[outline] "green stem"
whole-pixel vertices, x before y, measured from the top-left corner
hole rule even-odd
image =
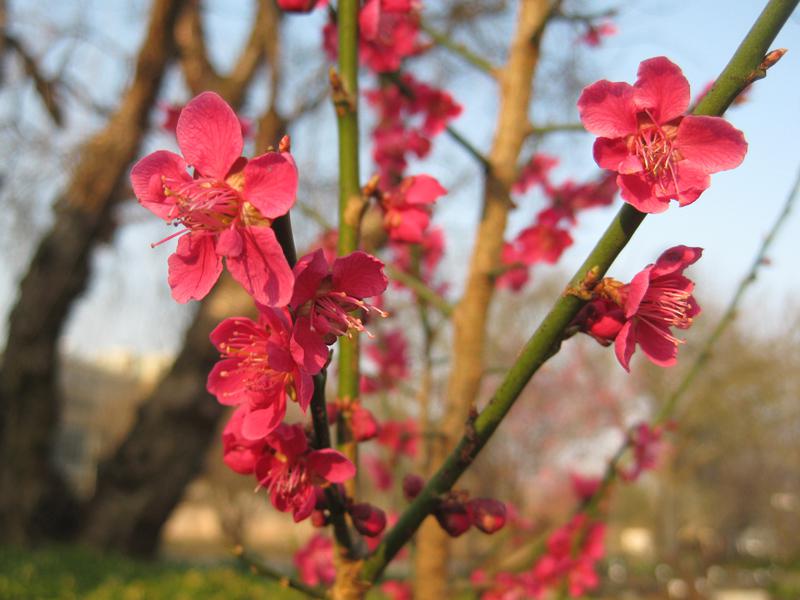
[[[339,42],[339,80],[334,86],[334,100],[337,116],[339,140],[339,224],[338,253],[341,257],[358,249],[360,223],[365,203],[361,193],[359,169],[358,76],[358,47],[359,33],[358,26],[359,0],[339,0],[337,13]],[[359,337],[356,331],[339,338],[338,385],[338,401],[345,404],[357,400],[359,393]],[[337,446],[352,462],[357,463],[357,454],[350,421],[350,411],[340,410],[337,422]],[[356,485],[354,479],[345,486],[350,496],[354,495]]]
[[[539,125],[532,125],[529,129],[529,135],[543,135],[556,132],[584,132],[585,129],[582,123],[577,122],[575,123],[554,123]]]
[[[260,561],[245,551],[240,547],[234,548],[234,554],[242,565],[244,567],[253,574],[269,578],[275,580],[283,587],[294,589],[307,595],[312,598],[317,598],[323,600],[328,597],[324,590],[310,586],[287,576],[276,569]]]
[[[570,293],[559,298],[525,346],[484,410],[478,416],[443,464],[365,562],[361,578],[371,582],[378,578],[388,563],[411,537],[434,507],[440,495],[448,491],[472,462],[502,421],[531,377],[546,360],[557,352],[566,329],[585,302]],[[769,45],[780,30],[799,0],[771,0],[745,38],[709,93],[696,109],[696,114],[721,114],[758,69]],[[579,289],[590,273],[595,278],[603,276],[646,216],[628,205],[624,205],[572,279],[567,289]],[[729,82],[739,82],[739,88],[731,88]]]
[[[474,52],[464,45],[454,41],[445,33],[435,30],[423,21],[420,28],[426,33],[439,45],[448,49],[490,76],[495,77],[497,71],[495,66],[478,54]]]

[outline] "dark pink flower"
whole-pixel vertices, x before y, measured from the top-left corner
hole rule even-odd
[[[381,592],[390,600],[413,600],[413,594],[411,586],[407,583],[395,580],[389,580],[381,584],[380,587]]]
[[[522,230],[518,235],[515,242],[522,262],[527,265],[543,262],[556,264],[566,248],[572,245],[573,241],[569,231],[540,220],[535,224]]]
[[[288,12],[304,13],[311,12],[319,4],[323,3],[326,0],[277,0],[277,4],[283,11]]]
[[[376,488],[381,491],[389,490],[392,486],[394,479],[392,469],[383,460],[373,454],[368,454],[363,457],[363,465]]]
[[[398,382],[408,376],[409,369],[408,346],[404,333],[401,329],[394,329],[389,331],[381,331],[375,337],[365,348],[365,354],[377,368],[377,373],[364,376],[361,388],[364,393],[373,393],[384,390],[394,389]]]
[[[355,474],[355,467],[342,453],[329,448],[314,451],[310,449],[302,426],[281,424],[265,439],[273,452],[264,454],[255,466],[255,473],[260,485],[267,489],[273,506],[280,511],[293,513],[294,521],[298,522],[308,517],[315,508],[316,500],[315,486],[321,486],[333,483],[341,483],[352,478]]]
[[[382,199],[382,205],[385,211],[384,224],[391,240],[413,243],[421,243],[424,239],[424,233],[429,224],[431,208],[438,198],[448,192],[438,182],[435,178],[427,175],[419,175],[405,178],[393,191],[385,193]]]
[[[629,370],[629,362],[637,344],[641,347],[646,356],[654,363],[661,366],[670,366],[676,363],[678,343],[683,343],[671,333],[671,326],[686,330],[700,310],[692,294],[694,283],[682,274],[684,269],[698,260],[703,249],[684,246],[676,246],[665,251],[654,264],[648,266],[633,278],[625,290],[624,300],[625,322],[615,340],[615,354],[625,370]]]
[[[512,191],[517,194],[522,194],[532,187],[538,185],[544,185],[548,180],[549,173],[554,167],[558,165],[558,159],[549,155],[537,153],[533,155],[526,165],[520,171],[517,180],[512,187]]]
[[[308,585],[315,586],[332,584],[335,579],[336,571],[334,563],[334,548],[332,540],[323,534],[315,533],[308,541],[294,556],[294,563],[299,573],[301,580]]]
[[[131,183],[139,202],[158,216],[182,229],[162,241],[180,236],[176,252],[169,259],[169,282],[173,296],[179,303],[205,297],[221,273],[223,256],[231,274],[258,303],[271,306],[286,305],[291,297],[293,279],[287,262],[270,226],[272,220],[286,213],[294,203],[297,186],[297,171],[290,154],[270,152],[250,160],[241,157],[243,142],[241,126],[233,110],[214,92],[205,92],[190,101],[181,112],[176,129],[177,140],[183,156],[167,151],[157,151],[139,160],[131,171]],[[187,172],[188,165],[194,167],[194,177]]]
[[[293,328],[287,311],[261,306],[258,323],[243,317],[225,319],[211,334],[211,341],[223,356],[208,375],[207,389],[224,405],[241,405],[243,413],[241,428],[242,437],[249,440],[261,440],[277,427],[285,415],[287,395],[299,403],[303,411],[307,409],[313,390],[312,374],[318,373],[327,360],[327,348],[318,337]]]
[[[472,524],[472,520],[466,505],[459,501],[454,499],[446,499],[441,501],[437,507],[433,510],[432,514],[445,532],[452,537],[458,537],[468,531]]]
[[[404,454],[412,458],[416,457],[418,447],[419,435],[419,425],[415,419],[411,418],[403,421],[395,420],[387,420],[382,423],[380,432],[377,441],[380,444],[389,449],[395,456]]]
[[[588,500],[596,494],[600,487],[601,483],[601,479],[597,477],[587,477],[577,473],[570,473],[570,479],[573,491],[579,500],[584,501]]]
[[[397,71],[400,67],[403,59],[414,54],[419,50],[417,39],[419,32],[419,17],[412,2],[405,0],[367,0],[359,14],[360,39],[359,53],[362,62],[370,69],[379,73]]]
[[[581,309],[574,322],[580,330],[590,335],[602,345],[607,346],[614,342],[626,321],[625,312],[620,304],[605,297],[597,297],[589,302]]]
[[[626,83],[601,80],[585,88],[578,102],[581,119],[587,130],[598,136],[594,146],[594,154],[597,165],[618,173],[617,180],[623,199],[642,212],[655,213],[666,210],[671,199],[676,199],[682,207],[694,202],[710,184],[709,174],[737,167],[745,156],[747,145],[741,132],[720,117],[684,115],[690,103],[689,84],[679,68],[665,57],[657,57],[641,62],[636,83],[632,86]]]
[[[597,24],[590,24],[587,30],[580,39],[582,42],[591,47],[598,47],[604,38],[617,34],[619,29],[610,21],[604,21]]]
[[[656,467],[663,445],[662,437],[663,429],[659,426],[652,427],[646,423],[641,423],[631,431],[629,443],[633,450],[633,465],[628,469],[622,471],[621,474],[626,481],[635,481],[640,476],[642,472]]]
[[[504,269],[503,273],[496,278],[495,282],[498,287],[510,289],[513,291],[519,291],[528,283],[530,276],[528,265],[524,263],[522,253],[514,243],[504,242],[501,254],[501,263]]]
[[[365,331],[361,318],[353,313],[358,310],[373,311],[386,316],[382,311],[365,303],[363,299],[381,295],[389,282],[383,272],[383,263],[369,254],[359,251],[335,259],[332,266],[327,262],[322,248],[300,259],[294,268],[295,282],[290,305],[296,316],[298,328],[304,328],[320,336],[329,344],[333,343],[337,336],[345,335],[352,331]]]

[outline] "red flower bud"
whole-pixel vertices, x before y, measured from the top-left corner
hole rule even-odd
[[[506,508],[504,504],[496,499],[488,498],[477,498],[469,501],[467,507],[472,523],[479,529],[485,533],[491,534],[499,530],[505,525],[506,519]]]
[[[348,511],[353,521],[355,528],[364,535],[370,537],[375,537],[381,534],[385,528],[387,520],[384,511],[368,503],[359,503],[351,506]]]
[[[406,500],[411,501],[418,495],[426,483],[423,478],[414,474],[407,474],[404,478],[402,484],[403,493]]]
[[[433,513],[442,528],[452,537],[458,537],[467,531],[472,524],[469,512],[464,504],[452,500],[443,502]]]

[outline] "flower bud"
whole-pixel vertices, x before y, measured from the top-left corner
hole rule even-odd
[[[506,519],[506,508],[504,504],[496,499],[488,498],[477,498],[469,501],[467,507],[471,520],[472,524],[485,533],[491,534],[499,530],[505,525]]]
[[[403,478],[402,487],[404,496],[408,501],[412,501],[420,492],[426,483],[423,478],[414,474],[408,474]]]
[[[380,535],[386,526],[387,519],[384,511],[368,503],[359,503],[351,506],[348,510],[356,529],[365,536],[374,537]]]
[[[467,531],[472,524],[469,512],[464,504],[456,501],[449,500],[441,503],[439,507],[434,510],[433,514],[443,529],[452,537],[458,537]]]

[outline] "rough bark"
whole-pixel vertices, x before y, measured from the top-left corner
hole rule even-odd
[[[437,468],[463,432],[471,408],[475,405],[483,373],[487,318],[494,291],[493,272],[499,264],[504,234],[511,205],[508,192],[515,178],[519,154],[526,135],[533,77],[538,60],[541,34],[552,9],[552,4],[547,0],[524,0],[520,7],[516,33],[512,42],[507,63],[498,73],[500,106],[495,136],[489,156],[489,166],[485,183],[482,214],[476,235],[465,291],[453,314],[453,361],[447,387],[445,411],[438,443],[432,444],[432,466]],[[434,520],[429,518],[420,529],[417,538],[415,596],[418,600],[439,600],[449,594],[447,571],[449,552],[449,539]]]
[[[179,503],[188,484],[201,473],[205,456],[215,439],[224,410],[205,389],[206,376],[220,355],[207,339],[213,329],[224,317],[249,314],[254,310],[252,300],[240,286],[224,276],[211,293],[200,303],[198,311],[186,334],[183,346],[172,368],[142,405],[133,428],[114,454],[100,466],[95,495],[84,509],[80,537],[84,543],[141,556],[149,556],[157,549],[161,530],[175,506]],[[260,43],[259,58],[266,56],[277,63],[277,29],[279,14],[271,2],[262,2],[248,43],[229,78],[213,74],[214,89],[236,108],[241,102],[258,65],[251,64],[255,41]],[[175,29],[182,47],[182,66],[208,63],[202,39],[191,41],[181,28],[191,24],[193,35],[203,37],[196,3],[192,3],[182,15],[183,24]],[[285,122],[272,105],[259,120],[256,143],[257,152],[264,152],[269,145],[274,145],[287,128]],[[192,93],[200,93],[207,81],[185,72]],[[287,217],[275,221],[274,228],[280,241],[285,230],[291,237],[291,227]]]
[[[62,503],[47,497],[49,490],[63,491],[50,461],[54,429],[58,421],[60,401],[56,383],[58,366],[57,343],[73,302],[84,290],[89,276],[90,251],[111,227],[111,216],[129,165],[136,155],[167,64],[172,53],[172,32],[181,0],[154,0],[148,29],[137,59],[133,81],[107,126],[88,141],[79,153],[80,157],[65,191],[56,203],[54,224],[41,240],[19,289],[17,301],[10,315],[8,340],[0,375],[0,519],[0,540],[11,542],[24,542],[53,526],[54,507]]]

